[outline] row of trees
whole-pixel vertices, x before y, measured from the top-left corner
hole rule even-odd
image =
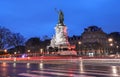
[[[31,50],[31,52],[36,52],[41,51],[41,49],[45,51],[46,51],[46,46],[50,45],[50,39],[47,38],[47,39],[42,40],[38,37],[33,37],[29,39],[25,42],[26,50]]]

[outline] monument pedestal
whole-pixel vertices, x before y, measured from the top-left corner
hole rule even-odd
[[[68,43],[67,31],[67,27],[63,24],[57,24],[55,28],[55,34],[52,39],[51,42],[50,46],[54,48],[54,47],[63,48],[68,48],[69,45],[70,47],[69,41]]]

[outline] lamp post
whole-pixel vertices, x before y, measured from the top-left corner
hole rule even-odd
[[[5,57],[7,57],[6,52],[7,54],[7,49],[4,50]]]
[[[108,42],[113,42],[113,39],[112,38],[108,38]]]
[[[16,54],[16,52],[13,53]]]
[[[78,43],[79,45],[83,43],[81,42],[80,40]]]
[[[117,44],[116,48],[117,52],[116,53],[117,57],[119,57],[119,46]]]
[[[78,41],[78,54],[82,55],[81,54],[82,51],[80,51],[80,45],[83,43],[80,41]]]
[[[30,50],[26,51],[29,53],[30,53]]]
[[[41,47],[40,52],[40,54],[43,54],[43,49]]]
[[[16,61],[16,53],[18,52],[14,52],[14,61]]]
[[[7,49],[5,49],[4,52],[7,53]]]
[[[30,50],[27,50],[27,53],[29,57],[30,55]]]
[[[113,43],[113,39],[112,38],[108,38],[108,42],[109,42],[110,49],[109,53],[114,52],[112,51]]]
[[[113,43],[108,44],[112,47],[113,45]]]

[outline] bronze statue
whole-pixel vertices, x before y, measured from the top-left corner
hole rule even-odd
[[[59,13],[59,18],[58,23],[64,24],[63,23],[64,19],[64,15],[61,9],[58,13]]]

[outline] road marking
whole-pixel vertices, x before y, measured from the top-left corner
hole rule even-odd
[[[37,74],[40,74],[49,75],[47,74],[52,75],[64,76],[75,77],[96,77],[94,76],[87,76],[90,75],[98,75],[103,76],[101,75],[106,76],[111,76],[109,77],[113,76],[117,76],[120,77],[120,75],[118,74],[113,74],[99,73],[94,73],[95,69],[94,72],[93,70],[89,70],[93,72],[87,72],[82,71],[84,72],[72,71],[59,70],[49,69],[41,69],[41,71],[31,71],[31,73],[37,73],[35,74],[25,73],[21,73],[17,75],[32,77],[53,77],[51,76],[45,76],[41,75],[43,76],[39,75],[35,75]],[[103,72],[99,70],[95,71],[98,72],[96,71],[101,72]],[[81,74],[87,74],[85,75],[79,75]],[[78,74],[75,74],[76,73]]]
[[[67,73],[66,72],[78,73],[85,72],[94,72],[105,73],[109,73],[109,71],[107,71],[101,70],[103,71],[97,70],[85,70],[81,71],[76,69],[73,69],[68,71],[68,69],[56,69],[50,68],[52,69],[42,69],[40,70],[47,71],[54,71],[59,72],[59,71]],[[65,72],[65,70],[66,70],[66,71]]]
[[[112,76],[116,76],[120,77],[120,75],[118,74],[109,74],[101,73],[97,73],[87,72],[83,72],[80,74],[86,74],[95,75],[99,75],[110,76],[111,77]]]
[[[49,71],[51,72],[44,71],[40,72],[42,71],[31,71],[35,73],[39,73],[40,75],[40,73],[45,74],[49,74],[62,76],[69,76],[70,74],[70,76],[74,74],[61,73],[59,72],[53,72]]]
[[[112,75],[111,73],[105,73],[105,71],[100,71],[100,70],[88,70],[92,72],[85,72],[88,71],[87,69],[86,71],[78,72],[78,71],[68,71],[68,70],[66,71],[65,70],[56,70],[54,69],[54,70],[53,69],[41,69],[42,73],[49,73],[49,74],[55,74],[56,73],[57,75],[64,75],[64,76],[68,76],[68,74],[67,73],[73,73],[74,76],[77,76],[75,73],[77,73],[77,74],[104,75],[104,76],[120,76],[119,74],[116,73],[116,74],[113,73]],[[32,71],[32,72],[41,73],[40,71]],[[49,71],[49,72],[46,72],[46,71]],[[97,72],[99,72],[98,74]],[[54,71],[56,71],[54,72]],[[45,71],[45,72],[44,71]],[[95,72],[95,73],[94,72]],[[102,73],[101,73],[102,72]],[[79,75],[78,76],[79,76]]]
[[[26,73],[21,73],[17,75],[23,76],[34,77],[50,77],[48,76],[38,75]]]

